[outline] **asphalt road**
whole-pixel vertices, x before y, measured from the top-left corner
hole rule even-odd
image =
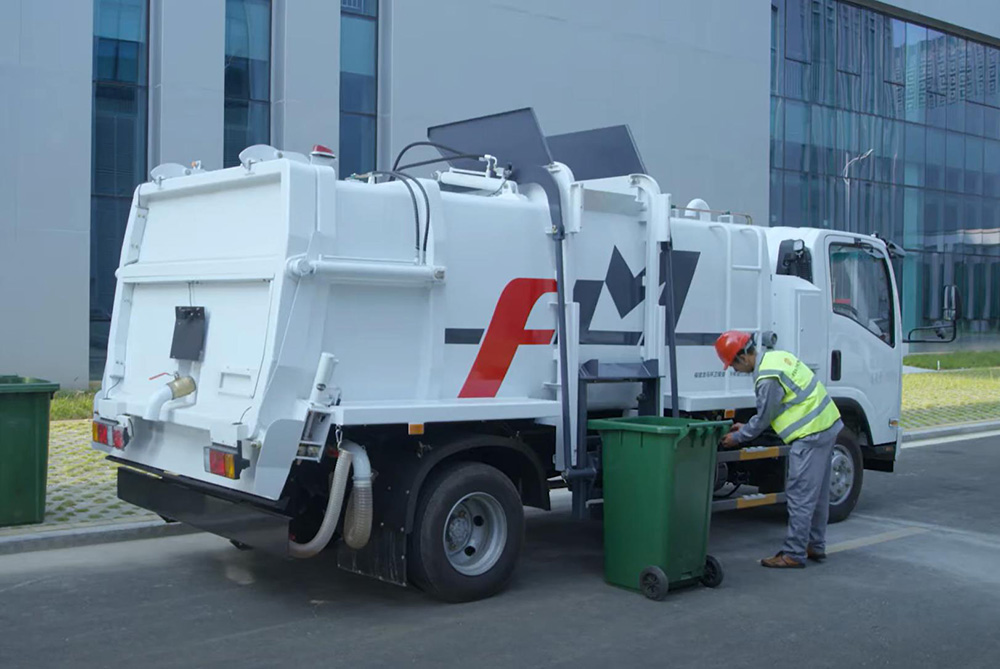
[[[717,591],[698,587],[672,592],[662,604],[602,583],[601,526],[572,522],[563,497],[558,511],[530,516],[525,557],[511,588],[495,599],[464,605],[441,605],[410,589],[397,588],[338,571],[328,560],[292,562],[234,550],[225,540],[202,534],[0,557],[0,667],[197,667],[214,666],[269,667],[437,665],[471,667],[595,666],[750,667],[784,666],[837,667],[996,667],[1000,650],[1000,438],[957,440],[904,450],[897,474],[866,473],[865,490],[855,516],[831,528],[829,562],[795,572],[763,570],[755,560],[778,549],[784,529],[781,509],[758,509],[715,516],[710,550],[726,564],[726,581]]]

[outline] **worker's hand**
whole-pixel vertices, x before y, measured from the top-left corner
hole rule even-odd
[[[738,431],[744,427],[744,424],[740,423],[733,423],[730,429],[730,433],[733,433]]]
[[[735,432],[731,432],[725,436],[722,440],[722,444],[723,448],[734,448],[739,445],[736,439]]]

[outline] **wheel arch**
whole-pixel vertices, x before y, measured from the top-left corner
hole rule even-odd
[[[431,449],[425,453],[411,474],[405,521],[406,533],[411,532],[421,489],[431,475],[442,467],[452,463],[464,461],[479,462],[495,467],[507,476],[519,491],[523,505],[547,510],[551,509],[547,480],[544,469],[536,453],[523,442],[508,438],[490,435],[465,435],[437,444],[431,444]]]

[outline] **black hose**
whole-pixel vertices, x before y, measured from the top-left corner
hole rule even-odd
[[[399,174],[398,172],[374,171],[368,173],[374,176],[397,176],[409,192],[413,206],[415,226],[415,247],[418,258],[421,250],[419,210],[416,196],[412,186],[409,183],[410,180],[416,181],[412,176]],[[428,204],[428,217],[429,215],[429,202]]]
[[[411,163],[397,168],[400,171],[417,167],[445,162],[458,159],[472,159],[477,160],[483,157],[479,154],[456,154],[456,155]]]
[[[391,175],[403,181],[408,180],[412,181],[421,192],[425,203],[425,217],[423,238],[421,246],[421,252],[425,255],[427,249],[431,216],[431,211],[428,193],[418,179],[410,175],[396,171],[391,171]]]
[[[460,154],[463,152],[444,145],[429,141],[416,141],[418,142],[413,142],[404,147],[397,155],[391,169],[396,172],[399,168],[399,163],[403,155],[411,149],[420,146],[430,146],[444,151],[448,151],[454,154]]]

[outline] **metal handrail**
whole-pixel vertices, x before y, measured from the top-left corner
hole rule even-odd
[[[748,225],[753,225],[753,218],[749,213],[735,212],[728,210],[715,210],[686,207],[682,207],[672,206],[672,210],[683,211],[690,211],[700,213],[706,213],[719,215],[740,216],[746,219]]]

